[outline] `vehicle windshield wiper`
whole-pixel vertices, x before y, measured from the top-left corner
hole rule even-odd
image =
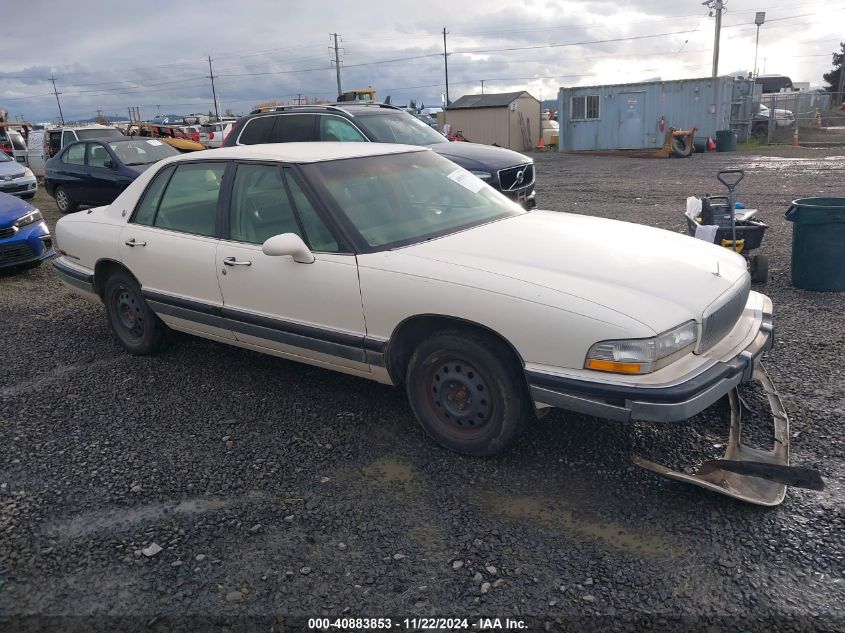
[[[146,162],[132,162],[130,163],[124,163],[126,167],[127,166],[134,166],[150,164]]]

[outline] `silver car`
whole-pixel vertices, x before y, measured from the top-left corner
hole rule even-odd
[[[19,163],[5,153],[0,151],[0,192],[6,193],[28,199],[35,196],[37,189],[37,180],[31,169]]]

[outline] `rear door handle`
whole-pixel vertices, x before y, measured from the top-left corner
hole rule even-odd
[[[252,262],[248,260],[240,261],[233,257],[228,257],[223,259],[223,264],[229,266],[251,266]]]
[[[126,239],[125,244],[130,247],[141,246],[143,246],[147,245],[145,241],[137,241],[133,238],[131,238],[127,240]]]

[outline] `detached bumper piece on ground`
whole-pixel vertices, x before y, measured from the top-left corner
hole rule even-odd
[[[773,417],[773,449],[768,451],[741,444],[743,404],[736,387],[729,392],[731,415],[730,433],[726,451],[722,459],[703,462],[695,474],[686,474],[634,455],[633,462],[642,467],[673,479],[695,485],[747,502],[764,506],[777,506],[784,500],[787,485],[822,490],[824,485],[817,470],[789,466],[789,420],[779,395],[762,364],[758,361],[754,367],[752,378],[760,383],[766,395]]]

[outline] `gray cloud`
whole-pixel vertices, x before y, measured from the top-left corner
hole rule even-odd
[[[207,111],[213,108],[206,56],[212,55],[221,106],[240,113],[267,99],[291,100],[298,94],[332,99],[336,94],[335,73],[330,64],[330,30],[342,34],[343,89],[375,86],[381,99],[389,93],[395,102],[418,101],[436,104],[444,87],[441,28],[448,27],[450,97],[478,91],[483,78],[486,91],[501,91],[530,86],[539,98],[553,98],[559,85],[634,81],[656,76],[667,78],[709,75],[713,23],[698,2],[683,5],[669,0],[610,0],[598,2],[526,0],[518,4],[496,0],[433,1],[373,0],[367,3],[244,1],[236,3],[209,0],[201,4],[148,1],[140,8],[119,4],[105,5],[93,0],[60,3],[37,0],[4,7],[4,20],[16,27],[4,30],[4,53],[0,62],[0,105],[35,121],[50,120],[58,114],[47,76],[56,75],[66,118],[89,118],[98,110],[122,115],[129,106],[140,106],[145,117],[161,112]],[[799,0],[795,4],[774,3],[769,19],[811,13],[816,15],[766,24],[761,33],[761,59],[768,59],[768,70],[789,73],[794,79],[819,83],[831,60],[821,55],[837,49],[836,3]],[[731,0],[724,22],[722,72],[753,66],[755,1]],[[626,38],[677,31],[694,32],[566,47],[559,44]],[[467,55],[466,51],[543,46],[553,47]]]

